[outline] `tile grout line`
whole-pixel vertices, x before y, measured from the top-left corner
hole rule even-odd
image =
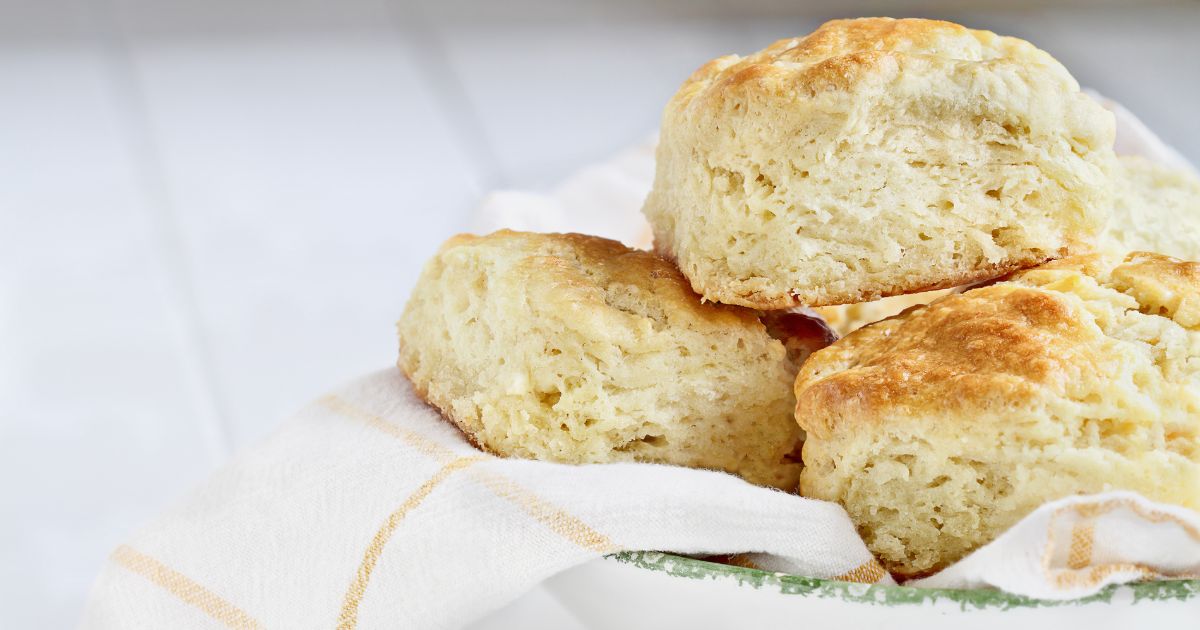
[[[411,51],[417,69],[436,104],[450,115],[452,131],[460,148],[474,166],[482,193],[507,185],[510,180],[489,140],[476,107],[467,93],[458,73],[454,70],[441,35],[416,2],[406,2],[402,0],[385,0],[394,26],[402,42]]]
[[[90,5],[101,31],[97,36],[113,87],[113,95],[126,143],[133,156],[146,205],[145,211],[157,245],[157,257],[162,263],[168,304],[173,312],[177,337],[181,339],[185,350],[181,359],[197,400],[207,402],[202,409],[195,409],[206,431],[208,446],[214,465],[222,464],[233,453],[232,436],[227,405],[217,379],[215,366],[201,318],[174,203],[171,199],[161,149],[154,136],[145,94],[134,63],[127,33],[123,27],[118,8],[112,0],[93,0]]]

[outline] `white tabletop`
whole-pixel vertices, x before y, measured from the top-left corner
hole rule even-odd
[[[754,51],[778,37],[802,34],[838,9],[792,16],[790,3],[711,4],[698,14],[681,1],[656,5],[526,2],[503,13],[457,1],[419,7],[385,0],[193,3],[170,8],[150,0],[0,2],[0,371],[0,627],[67,627],[74,623],[91,580],[108,552],[144,520],[195,485],[237,450],[262,438],[291,411],[340,381],[393,362],[393,325],[422,262],[444,238],[462,229],[483,192],[497,187],[538,188],[644,137],[654,129],[662,103],[693,68],[717,54]],[[1200,127],[1196,123],[1199,3],[1170,7],[939,15],[1030,39],[1059,57],[1082,82],[1124,103],[1193,161],[1200,162]],[[491,628],[528,623],[535,616],[547,627],[578,627],[541,591],[484,623]]]

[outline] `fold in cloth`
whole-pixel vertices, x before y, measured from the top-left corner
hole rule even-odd
[[[551,575],[604,554],[624,550],[662,550],[703,555],[757,552],[754,557],[803,575],[891,584],[839,506],[753,485],[725,473],[649,464],[569,465],[494,457],[476,450],[433,409],[421,402],[399,370],[389,369],[368,376],[310,404],[264,444],[241,455],[180,507],[167,513],[115,551],[99,579],[85,614],[86,628],[173,628],[201,626],[214,620],[240,628],[377,627],[448,628],[460,626],[511,601]]]

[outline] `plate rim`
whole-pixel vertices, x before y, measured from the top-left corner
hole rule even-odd
[[[824,598],[835,598],[850,602],[888,606],[921,606],[946,601],[959,605],[963,610],[1042,608],[1103,603],[1111,603],[1118,593],[1129,593],[1134,604],[1145,601],[1186,601],[1200,597],[1200,579],[1162,580],[1111,585],[1094,594],[1079,598],[1060,600],[1041,599],[1013,594],[994,589],[945,589],[856,583],[793,575],[724,564],[665,552],[645,551],[624,551],[604,556],[609,559],[641,569],[689,579],[733,579],[738,586],[756,589],[769,588],[782,594]]]

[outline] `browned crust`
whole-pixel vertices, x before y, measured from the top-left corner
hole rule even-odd
[[[963,407],[954,412],[985,406],[996,400],[1018,400],[1042,386],[1064,386],[1069,375],[1080,371],[1072,362],[1080,359],[1074,347],[1085,335],[1076,316],[1060,297],[1039,289],[1002,284],[957,294],[889,321],[865,335],[849,334],[850,351],[831,356],[816,353],[813,370],[802,369],[797,381],[797,415],[804,429],[818,436],[830,436],[843,421],[878,422],[892,416],[889,410]],[[845,362],[846,367],[824,374],[820,372]],[[831,357],[833,365],[821,361]]]
[[[904,45],[911,45],[916,48],[928,47],[940,37],[949,34],[961,35],[971,33],[970,29],[948,21],[914,18],[865,17],[852,19],[839,19],[826,22],[801,40],[782,40],[767,49],[773,52],[778,51],[779,59],[794,60],[809,58],[827,58],[848,51],[894,50]]]
[[[888,285],[864,286],[860,291],[828,294],[822,298],[811,297],[801,289],[792,289],[787,296],[767,296],[757,292],[741,294],[727,290],[706,291],[695,283],[691,286],[708,300],[763,310],[785,309],[800,306],[817,307],[868,302],[897,295],[919,293],[983,282],[1059,259],[1067,255],[1065,251],[1055,256],[1026,256],[1010,258],[1005,262],[978,267],[974,269],[944,276],[940,281],[930,282],[917,279]]]
[[[723,94],[746,90],[798,90],[811,96],[824,91],[848,91],[867,76],[903,55],[935,55],[940,40],[949,37],[973,37],[986,46],[1000,40],[1019,41],[1000,37],[988,31],[973,30],[951,22],[912,18],[899,19],[877,17],[828,21],[804,37],[778,40],[763,50],[743,58],[724,57],[708,62],[691,75],[682,93],[700,95],[688,86],[702,84],[705,97],[718,98]]]
[[[1136,286],[1123,286],[1127,279],[1166,284],[1158,293],[1191,298],[1200,297],[1200,265],[1155,254],[1133,253],[1119,263],[1095,254],[1074,256],[1017,274],[1010,279],[945,297],[933,303],[865,327],[813,355],[800,370],[795,385],[798,421],[809,434],[825,438],[856,424],[894,421],[899,417],[938,412],[970,418],[972,410],[1009,406],[1032,396],[1035,391],[1066,391],[1067,386],[1103,365],[1106,358],[1095,353],[1097,333],[1079,316],[1065,294],[1041,287],[1031,274],[1070,269],[1141,299]],[[1162,317],[1178,317],[1172,312],[1163,312],[1143,301],[1142,308]]]
[[[672,259],[657,251],[634,249],[614,240],[580,233],[536,233],[501,230],[486,236],[460,234],[449,239],[442,247],[442,252],[470,243],[511,241],[513,246],[534,248],[559,241],[568,243],[578,257],[545,253],[528,256],[524,265],[531,282],[555,282],[570,292],[570,299],[592,304],[600,311],[613,310],[599,296],[587,291],[589,287],[604,288],[614,284],[628,284],[652,292],[663,308],[724,326],[733,324],[735,320],[747,325],[757,319],[756,313],[733,304],[716,301],[705,302]]]

